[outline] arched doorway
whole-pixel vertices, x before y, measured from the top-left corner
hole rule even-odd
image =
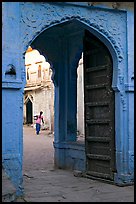
[[[32,124],[33,122],[33,105],[30,99],[28,98],[27,102],[26,103],[26,124]]]
[[[97,37],[98,33],[81,22],[75,19],[70,21],[56,25],[44,31],[32,42],[31,46],[35,49],[40,50],[42,54],[48,58],[52,65],[54,75],[55,89],[55,134],[54,141],[55,157],[54,159],[56,167],[61,168],[77,169],[83,171],[87,171],[88,175],[106,179],[114,180],[115,164],[115,152],[114,117],[115,114],[114,109],[115,102],[114,97],[114,92],[112,88],[113,80],[113,72],[112,68],[113,66],[112,57],[107,47],[103,44],[104,39],[101,35]],[[88,95],[91,101],[86,101],[86,94],[85,97],[85,103],[99,103],[97,110],[93,106],[91,113],[85,108],[85,144],[83,143],[79,145],[77,141],[77,71],[78,63],[81,57],[83,51],[84,57],[84,69],[89,66],[90,63],[95,66],[109,66],[110,68],[104,74],[101,67],[102,74],[98,70],[96,76],[91,73],[89,81],[93,81],[92,85],[86,85],[91,87],[92,93]],[[89,116],[92,121],[91,132],[94,135],[89,135],[90,133],[87,129],[87,121]],[[102,103],[100,96],[106,100],[105,96],[111,91],[111,97]],[[86,52],[91,51],[92,52],[88,59],[86,57]],[[83,76],[85,84],[89,75],[89,74]],[[89,36],[89,43],[84,43],[84,37],[86,40]],[[111,111],[111,115],[114,118],[108,118],[108,112]],[[110,106],[108,100],[112,100],[113,106]],[[112,125],[108,125],[108,120],[111,120]],[[102,132],[108,132],[102,135],[101,129],[103,128]],[[101,92],[96,93],[99,87]],[[112,128],[112,135],[110,138],[110,132]],[[99,99],[95,100],[96,94]],[[98,118],[94,118],[94,113]],[[107,169],[107,174],[105,173],[105,169]],[[90,105],[86,108],[90,109]],[[98,84],[95,84],[95,79]],[[92,158],[88,160],[89,156]],[[108,86],[105,86],[107,82]],[[107,156],[106,152],[109,152]]]

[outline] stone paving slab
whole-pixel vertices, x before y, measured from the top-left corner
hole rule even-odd
[[[42,170],[34,170],[24,173],[24,197],[14,198],[15,189],[7,176],[3,172],[2,183],[2,202],[134,202],[134,185],[121,187],[111,184],[106,183],[99,181],[73,175],[75,174],[71,171],[56,169],[45,170],[41,169]]]
[[[106,183],[82,177],[75,177],[72,171],[70,171],[57,169],[55,170],[34,170],[30,172],[26,172],[29,174],[26,176],[24,176],[24,191],[25,193],[23,202],[79,202],[134,202],[134,186],[129,186],[121,187]],[[23,201],[16,200],[16,202],[21,202]]]

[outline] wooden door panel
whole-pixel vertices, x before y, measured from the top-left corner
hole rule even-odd
[[[99,123],[93,124],[94,123],[90,124],[86,123],[86,140],[87,138],[87,141],[89,136],[96,137],[109,137],[111,133],[111,129],[109,128],[109,124],[107,123],[100,124],[100,121]]]
[[[93,137],[91,138],[92,137],[88,138],[88,145],[87,143],[88,147],[88,154],[92,154],[104,156],[109,156],[110,152],[109,145],[109,141],[108,139],[107,141],[104,137],[102,141],[101,138],[97,137],[95,138]],[[103,140],[105,139],[105,141]]]
[[[85,135],[86,157],[87,162],[86,167],[87,174],[93,176],[113,180],[113,172],[115,169],[115,155],[114,148],[115,144],[114,133],[114,93],[112,87],[111,88],[112,82],[112,62],[111,57],[109,52],[102,42],[93,35],[87,31],[85,31],[84,44],[84,89],[85,97],[84,95],[85,109]]]
[[[92,158],[91,162],[88,163],[88,167],[89,171],[88,169],[88,174],[93,175],[91,176],[102,178],[109,179],[111,178],[110,173],[110,166],[108,161],[104,160],[95,160],[97,159],[93,160]]]
[[[92,105],[94,106],[87,106],[86,109],[86,115],[87,113],[86,118],[88,120],[95,119],[99,119],[97,120],[102,119],[108,119],[110,117],[109,108],[107,105],[103,106],[99,105],[98,106]]]
[[[108,102],[108,96],[107,91],[105,85],[106,84],[102,84],[100,88],[99,86],[99,90],[98,87],[92,87],[86,86],[86,94],[87,94],[86,98],[86,102],[96,102],[97,104],[97,101],[105,102],[107,100]]]

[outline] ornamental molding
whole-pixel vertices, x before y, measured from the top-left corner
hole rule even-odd
[[[96,9],[90,9],[71,6],[58,6],[51,4],[42,2],[38,4],[36,4],[32,2],[26,2],[21,3],[21,17],[23,37],[22,41],[26,44],[27,42],[27,44],[31,41],[43,31],[48,28],[54,25],[61,24],[61,23],[75,19],[93,28],[104,35],[107,39],[108,38],[111,43],[117,52],[120,62],[123,58],[121,38],[123,33],[125,36],[125,30],[123,21],[125,18],[124,12],[119,12],[115,13],[111,11],[107,11],[106,9],[102,10]],[[121,29],[121,24],[123,24],[123,25]]]
[[[42,3],[26,2],[21,2],[21,43],[23,46],[23,52],[24,54],[27,48],[33,41],[38,35],[47,29],[55,25],[74,20],[77,20],[87,26],[93,29],[104,36],[109,41],[116,52],[118,59],[118,63],[123,62],[125,49],[124,41],[126,41],[126,13],[121,11],[110,10],[106,9],[90,7],[83,8],[79,6],[75,6],[57,5],[57,4],[41,2]],[[121,82],[122,84],[122,79]]]
[[[126,111],[127,109],[127,101],[125,93],[124,92],[120,94],[121,100],[123,111]]]

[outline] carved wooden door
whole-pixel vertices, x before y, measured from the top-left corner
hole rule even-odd
[[[86,167],[87,175],[104,179],[113,180],[114,173],[115,169],[115,145],[114,116],[114,92],[112,88],[112,60],[109,52],[105,45],[97,38],[88,31],[85,31],[84,42],[84,86],[85,96],[84,100],[85,104],[85,137],[86,159]]]

